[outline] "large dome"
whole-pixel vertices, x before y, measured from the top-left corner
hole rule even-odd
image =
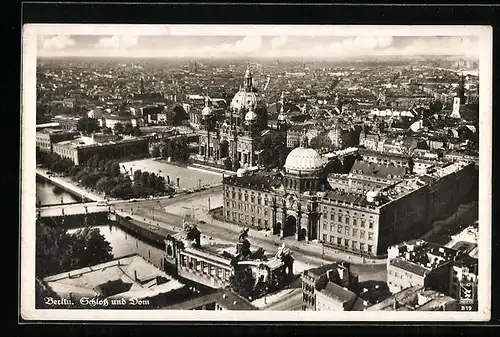
[[[298,147],[291,151],[287,157],[284,166],[287,173],[314,173],[323,168],[323,161],[321,157],[316,150],[310,148]]]
[[[249,110],[251,106],[252,107],[256,107],[258,101],[256,93],[255,93],[251,91],[239,90],[235,95],[230,104],[230,109],[234,111],[235,110]]]

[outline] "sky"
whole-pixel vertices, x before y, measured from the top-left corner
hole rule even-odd
[[[343,36],[338,33],[330,35],[324,33],[316,34],[313,29],[307,34],[288,34],[283,29],[274,36],[270,30],[263,34],[245,34],[240,30],[234,36],[229,30],[224,33],[188,34],[190,31],[177,34],[166,32],[150,35],[147,30],[137,31],[130,30],[119,34],[98,34],[91,32],[83,34],[79,32],[68,34],[61,33],[53,34],[37,34],[38,55],[44,57],[58,56],[62,57],[77,56],[92,57],[187,58],[224,58],[247,57],[272,58],[319,58],[323,59],[368,56],[450,55],[474,57],[479,57],[479,37],[475,35],[452,36],[448,35],[434,36],[427,35],[415,36],[395,36],[385,33],[376,35],[365,32],[359,35],[351,34]]]

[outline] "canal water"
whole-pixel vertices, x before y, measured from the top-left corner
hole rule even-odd
[[[103,223],[92,227],[99,229],[101,233],[111,245],[113,254],[115,258],[135,253],[150,261],[153,264],[159,267],[162,267],[163,250],[150,244],[123,230],[112,223]],[[36,185],[36,193],[42,205],[47,204],[61,203],[61,198],[65,204],[78,201],[65,191],[54,190],[54,185],[48,182],[37,180]],[[68,232],[73,233],[79,229],[69,229]]]
[[[68,203],[73,203],[79,201],[75,197],[65,191],[45,180],[36,178],[36,195],[38,200],[40,201],[41,205]]]

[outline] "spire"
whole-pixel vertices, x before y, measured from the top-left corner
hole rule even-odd
[[[248,63],[247,66],[244,77],[244,90],[249,92],[253,90],[253,84],[252,75],[250,69],[250,63]]]

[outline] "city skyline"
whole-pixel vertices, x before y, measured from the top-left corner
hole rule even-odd
[[[42,30],[38,32],[38,57],[108,57],[165,58],[208,58],[206,59],[243,57],[252,58],[269,58],[336,59],[348,57],[407,56],[457,56],[479,58],[480,50],[480,40],[478,35],[455,33],[445,30],[436,30],[434,36],[420,26],[413,31],[393,29],[393,31],[387,30],[346,29],[334,26],[322,26],[324,29],[297,31],[296,26],[271,26],[270,31],[257,26],[249,26],[245,29],[214,25],[204,25],[189,29],[156,26],[155,29],[145,29],[131,30],[127,28],[111,30],[106,28],[89,30],[81,29],[65,29]]]

